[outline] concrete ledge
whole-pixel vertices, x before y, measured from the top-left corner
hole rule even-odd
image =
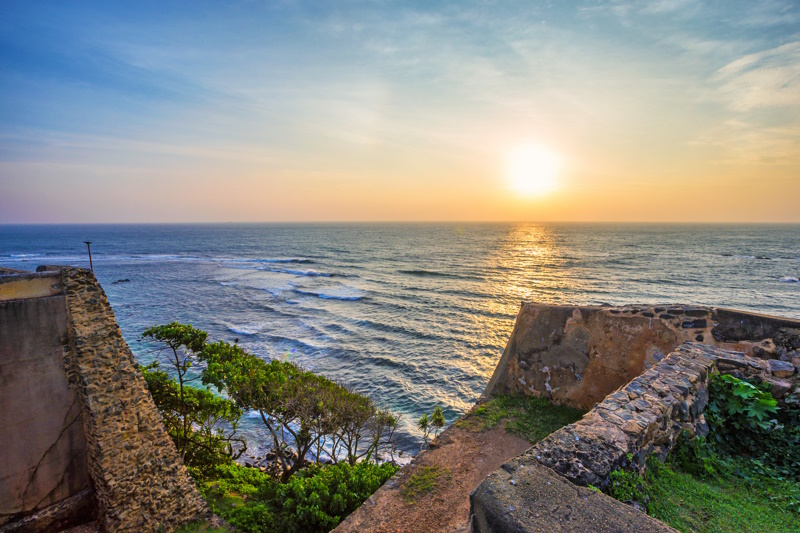
[[[45,297],[61,294],[61,290],[60,277],[58,272],[46,272],[48,273],[35,274],[31,273],[11,275],[0,275],[0,301],[4,301]]]
[[[473,533],[548,533],[553,532],[618,533],[627,532],[650,533],[675,533],[674,529],[636,509],[595,491],[574,485],[548,468],[536,463],[526,463],[516,458],[491,474],[470,496],[471,526]]]

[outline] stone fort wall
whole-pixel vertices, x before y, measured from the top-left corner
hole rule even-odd
[[[138,532],[172,531],[183,523],[212,515],[197,491],[165,429],[130,350],[122,336],[106,296],[90,271],[71,268],[57,268],[34,275],[0,275],[0,373],[2,410],[0,438],[0,532],[50,530],[91,517],[86,515],[95,511],[101,531]]]
[[[557,526],[575,530],[672,530],[645,515],[623,512],[614,499],[580,488],[590,484],[601,488],[607,485],[609,473],[620,466],[644,468],[648,455],[666,457],[682,432],[696,433],[708,431],[702,412],[708,401],[708,378],[714,371],[770,382],[774,396],[781,402],[790,395],[800,397],[800,321],[727,310],[683,307],[576,308],[523,304],[511,340],[485,393],[486,397],[499,392],[547,397],[557,402],[592,408],[581,420],[558,430],[494,472],[473,491],[470,498],[472,532],[539,531]],[[588,506],[592,514],[578,510]]]

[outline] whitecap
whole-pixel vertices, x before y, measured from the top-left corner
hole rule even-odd
[[[780,279],[780,282],[789,283],[796,283],[800,282],[800,279],[799,279],[795,277],[785,276]]]

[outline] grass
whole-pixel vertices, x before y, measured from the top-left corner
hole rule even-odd
[[[487,430],[503,424],[506,431],[526,439],[532,443],[536,443],[554,431],[564,426],[579,420],[585,412],[581,410],[568,407],[555,405],[541,398],[529,397],[514,397],[503,395],[488,400],[477,407],[469,414],[455,423],[456,426],[477,431]]]
[[[231,530],[226,528],[219,528],[209,524],[204,521],[195,521],[184,525],[177,529],[175,533],[231,533]]]
[[[734,467],[743,477],[733,476],[699,477],[682,470],[674,464],[654,463],[645,476],[645,487],[650,499],[647,513],[682,532],[715,533],[765,532],[786,533],[800,531],[800,513],[791,507],[796,504],[791,495],[800,493],[800,483],[788,480],[780,480],[753,472],[746,459],[736,459]]]
[[[419,498],[434,492],[438,492],[440,485],[440,481],[444,478],[445,482],[450,479],[450,473],[448,469],[437,465],[423,467],[419,467],[400,490],[401,494],[408,503],[413,505]]]

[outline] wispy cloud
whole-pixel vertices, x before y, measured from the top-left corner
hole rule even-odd
[[[748,111],[756,109],[800,106],[800,40],[763,51],[746,55],[728,64],[716,72],[712,80],[719,84],[719,90],[732,109],[739,111]]]

